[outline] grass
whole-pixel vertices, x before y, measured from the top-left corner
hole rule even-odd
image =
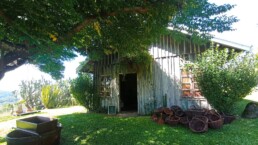
[[[149,116],[131,117],[125,118],[113,116],[109,116],[105,114],[83,113],[75,113],[72,114],[57,116],[63,127],[61,135],[61,145],[128,145],[142,145],[146,144],[159,145],[164,145],[168,144],[177,145],[186,145],[190,144],[197,145],[215,144],[226,145],[234,144],[235,145],[242,144],[249,145],[258,144],[258,140],[257,136],[258,132],[258,119],[245,119],[239,118],[231,124],[225,125],[220,129],[216,130],[210,128],[208,132],[199,134],[191,132],[190,130],[182,126],[170,127],[166,125],[159,125],[152,121]],[[239,115],[243,110],[245,106],[249,101],[242,101],[238,103],[237,111]],[[0,138],[0,144],[6,141],[2,138]]]
[[[18,119],[19,117],[19,116],[5,115],[1,115],[0,118],[0,122],[3,122],[14,119]]]
[[[4,139],[6,138],[0,137],[0,144],[2,144],[0,145],[5,144],[6,140]]]
[[[216,130],[211,129],[206,133],[201,134],[193,133],[188,129],[181,126],[174,127],[170,127],[166,125],[159,125],[150,120],[150,116],[140,117],[133,117],[127,118],[111,117],[106,115],[96,114],[73,114],[71,115],[59,116],[59,119],[62,123],[64,127],[62,131],[62,137],[61,141],[62,145],[81,145],[85,144],[100,145],[120,145],[122,144],[127,145],[137,144],[141,145],[146,144],[154,144],[158,145],[167,144],[178,144],[183,145],[194,144],[198,145],[215,144],[222,144],[226,145],[233,144],[257,144],[258,140],[257,136],[258,132],[257,125],[258,127],[258,119],[250,120],[243,119],[239,119],[229,125],[224,125],[223,128]]]

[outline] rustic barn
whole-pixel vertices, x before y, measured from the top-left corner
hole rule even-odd
[[[210,107],[206,99],[201,95],[195,82],[191,75],[191,74],[184,72],[181,67],[187,61],[191,61],[195,59],[196,55],[204,51],[209,45],[198,45],[190,41],[185,40],[183,41],[175,41],[171,36],[162,36],[149,48],[149,52],[153,58],[152,70],[149,72],[151,77],[144,73],[138,73],[132,69],[121,70],[117,64],[120,59],[119,54],[108,55],[100,61],[94,63],[93,73],[94,79],[94,86],[96,91],[101,97],[101,106],[109,110],[109,113],[128,111],[133,111],[139,114],[149,114],[154,108],[163,107],[169,107],[172,105],[176,105],[180,106],[184,109],[186,109],[193,105],[206,108],[210,108]],[[213,39],[212,41],[215,45],[219,45],[224,48],[226,47],[240,51],[250,51],[250,47],[220,39]]]

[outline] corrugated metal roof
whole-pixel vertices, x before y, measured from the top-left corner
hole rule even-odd
[[[226,40],[214,37],[214,38],[211,39],[211,41],[216,43],[221,44],[225,46],[232,47],[236,49],[247,51],[252,51],[252,46],[249,46],[238,43],[231,41]]]
[[[252,47],[253,47],[252,45],[250,46],[245,45],[231,41],[219,38],[214,37],[210,40],[213,42],[226,46],[240,50],[248,51],[252,52]],[[181,31],[182,33],[190,36],[192,34],[190,34],[185,31]],[[173,30],[173,27],[168,27],[169,30]]]

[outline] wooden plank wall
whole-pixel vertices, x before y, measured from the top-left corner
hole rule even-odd
[[[164,106],[164,107],[168,107],[172,105],[179,105],[180,103],[180,98],[177,96],[180,96],[180,59],[179,55],[180,51],[180,47],[179,43],[176,43],[171,37],[165,36],[161,36],[161,37],[150,49],[150,54],[153,56],[154,60],[153,75],[153,88],[156,101],[156,108]]]
[[[119,99],[119,69],[118,69],[116,64],[117,64],[119,57],[116,53],[115,55],[109,55],[104,58],[101,61],[95,62],[94,67],[94,88],[96,93],[99,94],[100,92],[101,80],[100,82],[101,77],[107,76],[111,76],[112,79],[110,85],[111,89],[111,93],[110,97],[102,97],[101,100],[101,106],[107,109],[108,106],[116,106],[117,111],[119,112],[120,110],[119,104],[120,106]]]
[[[153,78],[153,84],[154,96],[156,103],[156,108],[161,107],[169,107],[173,105],[177,105],[182,107],[183,109],[187,109],[193,106],[197,106],[207,108],[211,108],[204,97],[195,98],[191,97],[182,97],[181,84],[181,67],[185,61],[195,61],[197,54],[198,54],[204,51],[206,47],[197,45],[191,42],[186,40],[181,42],[173,40],[170,36],[161,36],[159,40],[154,44],[150,48],[150,54],[154,57]]]
[[[200,53],[205,50],[204,48],[194,44],[189,41],[177,42],[168,36],[161,36],[149,49],[150,54],[152,55],[154,60],[153,63],[152,78],[148,79],[145,74],[137,74],[138,110],[138,114],[147,114],[151,112],[154,108],[163,107],[161,106],[169,107],[173,105],[177,105],[182,107],[186,109],[193,105],[195,105],[208,108],[207,100],[204,98],[185,98],[181,97],[181,72],[180,67],[185,60],[189,60],[191,61],[195,59],[197,53]],[[119,74],[121,74],[116,64],[119,60],[119,55],[112,56],[110,55],[105,58],[101,61],[95,63],[94,70],[94,82],[95,90],[99,93],[100,83],[100,76],[110,75],[112,77],[111,86],[111,97],[102,98],[102,105],[105,109],[110,105],[116,106],[118,112],[120,112],[119,83]],[[128,71],[129,74],[133,72]]]

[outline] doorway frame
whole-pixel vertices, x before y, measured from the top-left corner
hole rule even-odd
[[[138,74],[134,72],[129,72],[131,73],[120,74],[118,75],[119,89],[119,112],[137,112],[138,115],[139,106],[138,93]],[[136,91],[136,109],[134,110],[122,110],[122,105],[123,101],[122,103],[121,90],[121,77],[125,77],[127,75],[131,75],[129,74],[134,75],[135,75],[136,79],[136,85],[135,83]]]

